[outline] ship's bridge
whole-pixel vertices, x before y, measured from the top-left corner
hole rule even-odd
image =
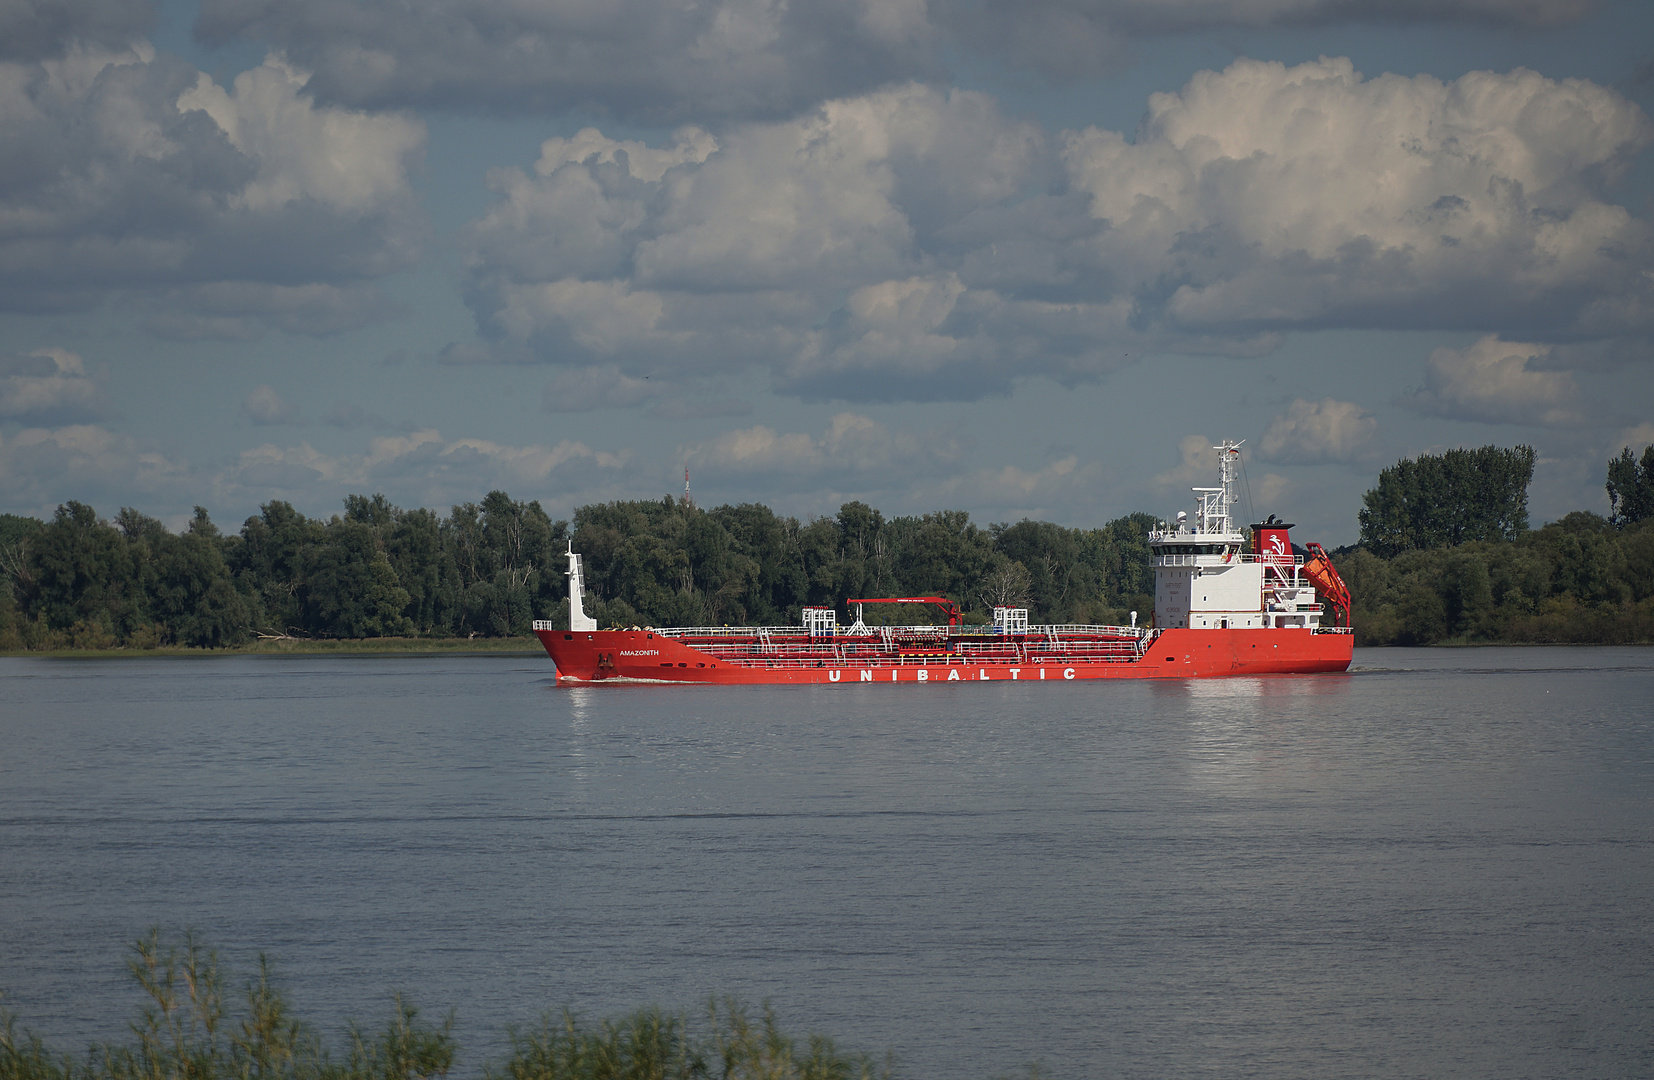
[[[1155,626],[1165,628],[1235,629],[1291,626],[1312,627],[1318,624],[1320,611],[1312,589],[1299,587],[1296,561],[1291,555],[1261,555],[1251,552],[1250,534],[1235,527],[1231,511],[1235,500],[1240,443],[1228,439],[1215,449],[1219,456],[1219,486],[1193,489],[1197,497],[1194,517],[1184,512],[1149,533],[1156,575]]]

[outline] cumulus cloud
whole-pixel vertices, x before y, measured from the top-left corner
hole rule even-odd
[[[1356,404],[1327,398],[1317,402],[1294,398],[1285,413],[1274,417],[1266,429],[1258,447],[1258,460],[1287,464],[1318,464],[1364,460],[1371,452],[1379,424],[1371,413]]]
[[[758,117],[787,116],[827,98],[860,94],[896,82],[937,77],[948,54],[963,48],[993,61],[1063,79],[1095,75],[1129,64],[1133,40],[1221,28],[1338,23],[1470,21],[1492,26],[1539,27],[1567,23],[1590,10],[1590,0],[1098,0],[824,0],[795,5],[775,0],[712,0],[692,4],[639,0],[597,5],[571,0],[518,3],[511,0],[371,0],[343,5],[322,0],[204,0],[195,32],[212,43],[238,38],[275,45],[314,73],[307,87],[323,99],[356,107],[456,106],[511,114],[581,109],[654,122],[687,116]]]
[[[1096,462],[1081,462],[1077,455],[1067,454],[1033,468],[1005,465],[977,468],[943,478],[940,482],[921,484],[914,500],[920,505],[956,505],[964,503],[997,507],[1002,517],[1048,517],[1055,506],[1072,506],[1076,500],[1092,494],[1101,481],[1102,470]]]
[[[1553,81],[1528,71],[1472,73],[1450,84],[1427,76],[1362,78],[1345,59],[1291,66],[1245,60],[1195,76],[1179,94],[1155,94],[1136,139],[1093,128],[1052,138],[1034,124],[1005,116],[986,95],[911,85],[833,102],[790,121],[733,125],[715,134],[687,127],[661,147],[610,139],[593,130],[547,142],[534,169],[495,172],[496,203],[466,233],[467,297],[488,344],[452,358],[545,361],[633,380],[766,373],[774,390],[804,398],[950,400],[1007,392],[1020,378],[1093,379],[1153,351],[1257,356],[1294,328],[1514,328],[1532,336],[1635,339],[1654,331],[1654,234],[1605,194],[1654,135],[1642,111],[1612,90],[1579,80]]]
[[[907,475],[931,475],[958,462],[962,452],[956,438],[894,430],[867,416],[846,412],[834,415],[821,436],[800,432],[779,432],[765,424],[727,432],[710,441],[680,448],[680,456],[698,468],[703,466],[723,474],[760,475],[798,479],[830,476],[836,484],[888,474],[897,467]]]
[[[1551,81],[1531,71],[1473,72],[1450,84],[1428,76],[1362,78],[1344,58],[1298,65],[1242,60],[1221,72],[1200,72],[1178,94],[1155,94],[1135,142],[1096,128],[1069,135],[1065,155],[1074,185],[1092,195],[1091,213],[1109,223],[1097,245],[1116,258],[1129,259],[1168,294],[1153,315],[1169,327],[1205,330],[1328,326],[1537,327],[1591,335],[1649,327],[1644,314],[1654,249],[1647,225],[1604,199],[1603,191],[1654,138],[1654,128],[1638,108],[1611,90],[1580,80]]]
[[[891,394],[944,400],[1008,388],[1014,373],[1002,365],[1008,349],[978,330],[983,322],[1023,320],[1014,349],[1032,354],[1042,343],[1057,355],[1051,366],[1072,362],[1073,348],[1024,336],[1043,316],[1061,332],[1102,322],[1123,325],[1128,308],[1006,311],[1015,304],[937,264],[994,241],[981,235],[949,236],[983,210],[1017,198],[1030,183],[1059,174],[1042,131],[1026,121],[1005,118],[986,95],[910,86],[858,99],[834,102],[799,120],[735,127],[713,141],[689,129],[633,172],[632,151],[584,132],[573,148],[564,139],[548,143],[533,173],[502,169],[491,180],[501,199],[468,233],[469,300],[497,356],[612,368],[631,379],[729,374],[761,364],[780,388],[803,395],[871,399]]]
[[[138,298],[151,314],[152,327],[176,337],[248,337],[262,324],[300,332],[335,332],[383,315],[386,306],[367,283],[412,263],[425,229],[406,176],[423,151],[424,126],[415,119],[318,106],[302,93],[303,75],[276,58],[238,76],[229,87],[140,41],[125,50],[73,45],[59,58],[0,64],[0,308],[30,312],[87,308],[113,293]]]
[[[241,414],[253,423],[259,425],[299,426],[307,423],[298,408],[282,398],[278,392],[268,385],[260,385],[246,397],[241,406]]]
[[[1428,359],[1424,386],[1405,400],[1420,411],[1450,418],[1495,423],[1565,426],[1580,424],[1584,418],[1575,405],[1577,388],[1571,373],[1542,369],[1551,347],[1539,344],[1507,342],[1492,334],[1463,349],[1440,348],[1433,351]]]
[[[190,498],[192,474],[187,463],[168,456],[152,444],[94,425],[80,424],[54,428],[25,428],[9,438],[0,433],[0,498],[9,506],[43,511],[63,500],[67,491],[95,505],[115,503],[129,506],[141,496],[175,500]]]
[[[820,431],[782,430],[762,424],[727,431],[713,438],[680,446],[677,455],[694,471],[697,498],[750,502],[756,489],[772,492],[764,500],[779,512],[810,515],[837,508],[845,501],[862,499],[890,513],[927,513],[948,506],[967,505],[991,519],[1044,518],[1094,498],[1104,479],[1101,465],[1060,449],[1030,464],[972,465],[969,441],[950,431],[902,429],[849,410],[833,415]]]
[[[61,349],[50,348],[19,356],[0,356],[0,418],[46,425],[74,423],[103,418],[109,410],[105,395],[85,371],[81,356]]]
[[[1213,441],[1204,435],[1192,434],[1180,438],[1178,444],[1179,461],[1176,465],[1154,476],[1154,483],[1169,486],[1211,486],[1216,475],[1216,454]]]
[[[480,493],[496,487],[527,498],[553,497],[597,490],[627,472],[630,452],[598,450],[578,441],[563,440],[554,445],[514,445],[473,438],[447,439],[434,429],[422,429],[403,434],[374,437],[361,454],[327,454],[306,443],[282,446],[269,442],[242,452],[237,462],[217,475],[214,484],[221,500],[241,503],[278,498],[314,498],[319,491],[346,492],[385,491],[395,500],[419,505],[438,506],[477,498]]]

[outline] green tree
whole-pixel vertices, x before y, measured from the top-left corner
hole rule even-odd
[[[31,539],[29,582],[23,601],[26,614],[39,618],[51,629],[96,628],[107,634],[117,633],[130,623],[142,600],[125,539],[116,528],[98,518],[94,508],[72,500],[58,507],[53,519]]]
[[[334,518],[326,528],[325,543],[307,549],[303,574],[305,581],[303,621],[307,629],[322,636],[342,638],[359,638],[369,636],[370,629],[377,626],[378,612],[372,607],[375,582],[374,567],[379,554],[372,527],[360,522]]]
[[[1527,490],[1532,478],[1535,452],[1525,445],[1508,449],[1490,445],[1474,450],[1459,449],[1402,461],[1380,473],[1378,485],[1364,494],[1359,519],[1362,544],[1385,559],[1405,551],[1453,546],[1472,540],[1511,540],[1527,529]]]
[[[258,629],[274,634],[314,632],[306,621],[308,582],[305,569],[327,538],[324,523],[306,518],[287,502],[274,500],[263,505],[259,516],[246,518],[237,542],[226,545],[226,560],[236,578],[255,597],[262,616]]]
[[[158,546],[154,562],[153,610],[177,643],[198,647],[226,647],[244,643],[250,635],[250,618],[246,605],[232,582],[230,571],[222,555],[219,530],[212,524],[205,510],[198,506],[192,523],[183,536],[155,536]]]
[[[1611,520],[1616,526],[1623,526],[1654,518],[1654,443],[1644,449],[1640,463],[1636,460],[1630,447],[1625,447],[1620,455],[1608,463],[1606,487],[1610,502]]]
[[[406,611],[416,633],[423,635],[451,634],[457,629],[460,619],[460,593],[458,568],[444,544],[441,519],[431,510],[420,509],[400,513],[386,543],[386,553],[402,588],[410,595]]]

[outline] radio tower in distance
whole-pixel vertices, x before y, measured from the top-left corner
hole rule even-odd
[[[693,504],[690,492],[690,478],[689,469],[686,463],[684,471],[684,502],[688,507],[693,508]]]

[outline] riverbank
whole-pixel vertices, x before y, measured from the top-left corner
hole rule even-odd
[[[245,645],[218,649],[180,646],[160,646],[153,648],[63,648],[36,650],[2,650],[0,656],[84,658],[161,657],[171,656],[188,657],[263,655],[405,656],[462,654],[484,656],[519,655],[545,655],[540,642],[531,636],[504,638],[465,638],[261,639]]]

